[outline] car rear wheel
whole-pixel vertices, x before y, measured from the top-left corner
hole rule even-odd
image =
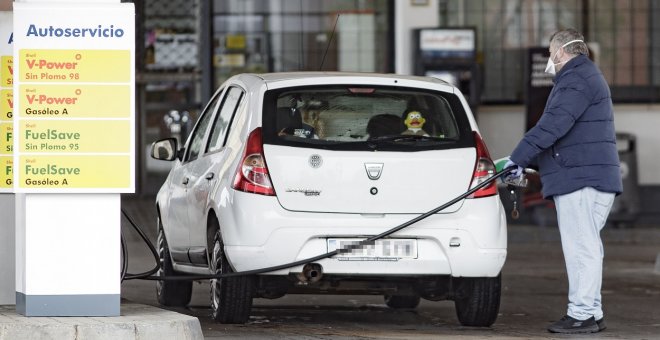
[[[158,301],[161,305],[175,307],[180,307],[185,306],[190,302],[192,293],[192,281],[166,281],[160,280],[156,282],[156,289]],[[172,261],[162,225],[160,219],[158,219],[157,251],[159,256],[160,268],[156,275],[163,276],[173,276],[177,275],[173,268]]]
[[[456,279],[457,283],[454,300],[458,319],[461,324],[465,326],[488,327],[494,323],[498,315],[500,302],[501,290],[501,275],[493,278],[464,278]]]
[[[255,280],[255,276],[238,276],[211,280],[211,299],[212,315],[213,319],[221,323],[230,324],[238,324],[247,322],[251,311]],[[216,228],[213,244],[211,263],[211,269],[213,273],[222,274],[232,272],[224,252],[224,246],[219,229],[220,228]]]
[[[384,299],[387,306],[394,309],[414,309],[419,305],[420,301],[420,296],[416,295],[385,295]]]

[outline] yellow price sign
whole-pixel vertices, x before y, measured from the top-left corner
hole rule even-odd
[[[43,117],[86,118],[129,118],[131,114],[130,91],[130,85],[21,85],[19,98],[21,110],[20,117],[24,118]]]
[[[2,189],[13,188],[13,180],[12,182],[13,173],[12,169],[13,157],[11,156],[0,156],[0,188]]]
[[[131,59],[129,50],[41,50],[23,49],[19,51],[20,75],[20,82],[92,82],[115,83],[126,83],[130,82]]]
[[[7,87],[9,88],[13,86],[13,56],[1,56],[0,59],[0,87]]]
[[[92,121],[86,120],[47,121],[43,120],[23,120],[19,123],[21,127],[18,139],[21,154],[33,152],[47,153],[130,153],[130,122],[126,120],[110,120],[104,121],[96,120]]]
[[[13,125],[10,121],[5,123],[0,123],[0,154],[11,155],[13,152]]]
[[[0,90],[0,121],[5,120],[11,121],[13,117],[13,91],[10,89],[6,90],[2,89],[4,90]]]
[[[79,189],[114,188],[123,189],[130,185],[131,164],[129,155],[120,156],[27,156],[19,156],[19,164],[15,171],[20,171],[18,187],[25,189]]]
[[[246,36],[244,35],[226,35],[225,38],[225,47],[229,49],[245,49],[246,45]]]

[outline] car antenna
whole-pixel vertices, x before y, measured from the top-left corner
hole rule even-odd
[[[336,18],[332,32],[324,53],[323,56],[321,63],[319,67],[319,71],[322,71],[323,66],[330,46],[332,42],[340,15],[341,14],[337,13]]]
[[[303,0],[300,0],[300,44],[299,65],[299,70],[301,71],[305,70],[303,68],[304,63],[303,62],[304,55],[303,46],[304,31],[303,18],[304,18],[303,13]]]

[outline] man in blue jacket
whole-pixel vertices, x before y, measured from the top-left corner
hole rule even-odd
[[[506,167],[517,166],[511,176],[520,176],[523,168],[533,165],[538,166],[543,186],[543,198],[555,200],[563,250],[569,281],[569,302],[566,316],[549,326],[548,331],[556,333],[591,333],[605,329],[601,301],[602,263],[604,254],[600,233],[605,223],[615,196],[622,192],[622,186],[616,142],[612,102],[609,88],[601,72],[588,58],[588,50],[582,35],[574,29],[566,29],[554,33],[550,40],[550,57],[546,71],[554,75],[554,86],[549,96],[543,113],[536,126],[529,130],[514,150]]]

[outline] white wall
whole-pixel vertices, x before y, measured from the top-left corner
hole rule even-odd
[[[413,48],[412,28],[436,27],[439,25],[439,11],[438,0],[428,0],[427,5],[417,6],[413,6],[411,0],[395,0],[395,73],[409,75],[413,73],[413,57],[414,53]]]
[[[660,185],[660,134],[660,105],[615,105],[615,125],[617,132],[627,132],[637,135],[637,156],[639,181],[641,185]],[[480,106],[477,115],[480,131],[494,159],[504,157],[510,154],[524,134],[525,126],[525,106]]]
[[[485,142],[493,159],[497,159],[508,156],[523,136],[525,131],[525,115],[523,106],[480,106],[476,115],[481,135]]]

